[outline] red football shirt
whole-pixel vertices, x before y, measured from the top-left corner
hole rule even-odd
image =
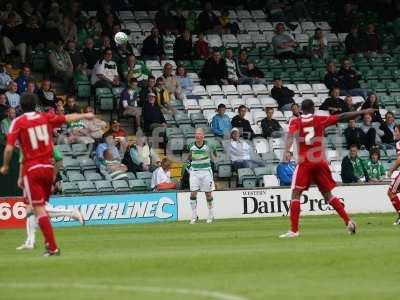
[[[20,147],[23,155],[23,164],[25,169],[29,166],[40,164],[47,164],[52,163],[53,155],[53,144],[52,137],[53,129],[59,127],[66,122],[65,116],[61,115],[56,115],[53,113],[42,113],[30,112],[22,115],[13,120],[10,127],[10,131],[7,137],[7,143],[11,145]]]
[[[291,121],[289,127],[289,135],[296,137],[298,148],[299,162],[321,162],[321,160],[325,160],[325,150],[323,141],[324,137],[324,131],[326,127],[336,124],[338,121],[338,115],[326,116],[319,116],[311,114],[307,115],[303,115]]]

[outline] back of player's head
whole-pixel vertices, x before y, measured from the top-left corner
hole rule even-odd
[[[21,98],[20,104],[21,106],[22,111],[26,113],[27,112],[32,112],[36,110],[37,103],[37,101],[38,103],[36,94],[30,93],[24,93],[24,94]]]
[[[303,113],[306,114],[314,113],[315,107],[314,108],[314,103],[311,99],[307,99],[302,102],[301,107]]]

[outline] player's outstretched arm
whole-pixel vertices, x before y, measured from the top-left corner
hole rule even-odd
[[[79,114],[75,113],[73,114],[69,114],[65,116],[66,121],[67,123],[72,122],[73,122],[85,119],[93,119],[95,115],[92,113],[87,113]]]
[[[369,108],[371,109],[366,109],[354,112],[351,112],[343,113],[338,116],[338,120],[341,121],[346,121],[352,119],[354,119],[365,114],[373,114],[378,109],[373,109]]]
[[[7,174],[9,170],[9,166],[12,156],[14,148],[14,146],[7,144],[4,151],[3,165],[0,169],[0,174],[4,175],[8,175]]]
[[[294,136],[290,134],[288,134],[287,139],[285,146],[283,155],[282,160],[283,161],[285,161],[287,153],[289,153],[292,148],[294,140]]]

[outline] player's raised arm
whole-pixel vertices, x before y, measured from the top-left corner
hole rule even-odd
[[[338,116],[338,120],[341,121],[346,121],[352,119],[354,119],[365,114],[371,114],[375,112],[377,110],[375,109],[369,108],[371,109],[359,110],[361,111],[343,113],[339,115]]]
[[[94,118],[94,114],[92,113],[82,113],[84,114],[72,113],[74,114],[69,114],[65,116],[65,118],[67,123],[72,122],[73,122],[85,119],[92,119]]]

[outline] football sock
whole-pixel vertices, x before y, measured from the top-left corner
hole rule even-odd
[[[291,201],[290,208],[290,212],[291,230],[293,232],[298,232],[299,230],[299,226],[300,208],[300,200],[298,199],[292,199]]]
[[[27,238],[25,244],[33,246],[35,243],[35,238],[36,228],[37,224],[35,215],[32,214],[27,217],[26,224]]]
[[[44,236],[45,242],[48,246],[49,250],[55,252],[58,248],[55,239],[52,227],[50,221],[49,217],[47,215],[43,215],[39,217],[38,218],[38,223],[41,230]]]
[[[191,197],[190,201],[190,205],[192,210],[192,219],[196,219],[197,217],[197,199]]]
[[[343,220],[346,225],[347,225],[350,220],[350,219],[344,208],[344,206],[342,202],[338,198],[334,196],[329,202],[329,203],[336,211]]]
[[[392,204],[396,211],[397,212],[398,212],[400,216],[400,201],[398,196],[396,194],[394,197],[390,198],[390,200]]]
[[[207,204],[209,211],[209,218],[212,219],[214,215],[213,214],[213,198],[211,197],[209,198],[207,198]]]

